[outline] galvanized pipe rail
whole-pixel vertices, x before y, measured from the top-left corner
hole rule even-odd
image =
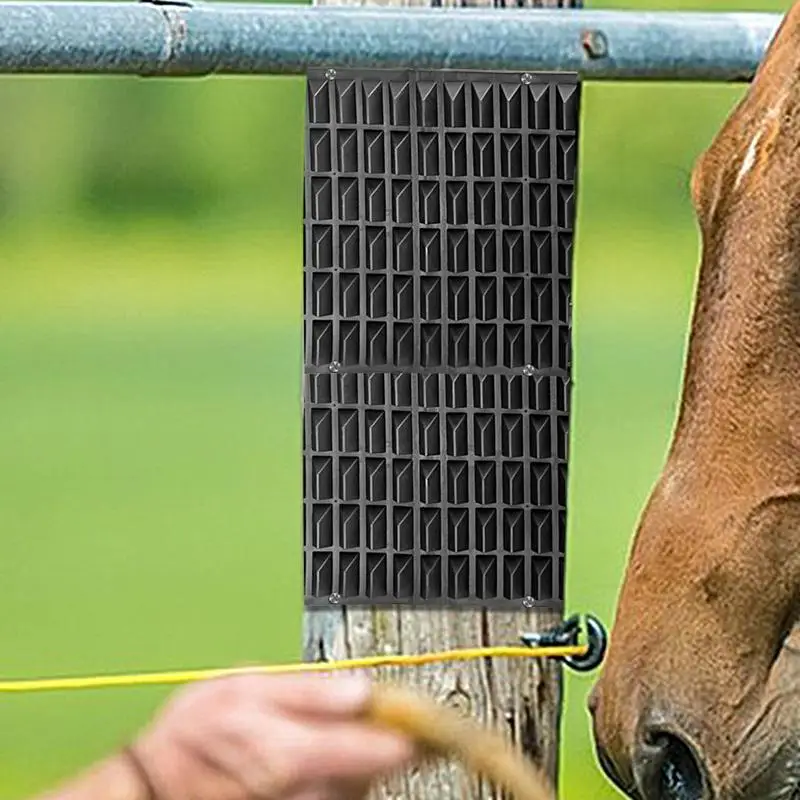
[[[584,79],[616,80],[749,81],[779,23],[778,14],[462,8],[313,7],[296,5],[153,2],[0,2],[0,74],[127,74],[161,76],[223,74],[304,74],[309,67],[327,66],[578,71]]]

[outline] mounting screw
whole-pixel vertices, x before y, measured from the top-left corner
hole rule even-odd
[[[586,30],[582,32],[581,40],[582,46],[588,57],[594,59],[607,57],[608,53],[608,43],[606,38],[602,31],[596,30]]]
[[[521,78],[521,82],[526,85],[527,85],[531,84],[533,80],[533,76],[529,73],[528,74],[527,72],[522,74]]]
[[[336,75],[337,74],[335,69],[329,68],[331,69],[326,70],[325,75],[326,79],[330,81],[335,79]]]
[[[330,364],[328,368],[331,373],[338,373],[340,370],[341,366],[340,362],[335,361]]]
[[[523,606],[528,609],[533,608],[535,604],[534,598],[530,596],[525,596],[522,601]]]
[[[328,600],[330,604],[334,605],[338,605],[341,601],[341,597],[338,593],[334,593],[329,596]]]
[[[527,365],[522,370],[523,374],[527,377],[532,377],[535,373],[535,367],[532,365]]]

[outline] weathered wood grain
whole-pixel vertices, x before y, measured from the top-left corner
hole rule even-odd
[[[484,660],[459,663],[448,663],[408,668],[381,668],[374,671],[376,679],[404,683],[418,688],[504,732],[536,763],[542,766],[555,784],[557,775],[561,698],[559,667],[553,661],[510,659]],[[306,613],[304,659],[309,660],[350,658],[374,654],[418,653],[453,648],[516,644],[521,631],[549,629],[561,619],[557,612],[528,611],[491,613],[486,611],[385,609],[313,610]],[[375,800],[458,800],[494,798],[492,790],[464,774],[459,765],[443,764],[432,769],[403,776],[375,790]]]

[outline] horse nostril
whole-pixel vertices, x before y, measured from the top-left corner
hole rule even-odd
[[[687,743],[676,735],[665,731],[652,730],[645,735],[642,747],[638,754],[635,770],[640,792],[645,800],[704,800],[707,796],[707,784],[697,755]]]

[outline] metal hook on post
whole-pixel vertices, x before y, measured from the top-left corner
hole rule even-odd
[[[576,672],[588,672],[594,670],[602,663],[607,649],[608,639],[608,633],[600,620],[591,614],[587,614],[585,622],[586,631],[587,651],[584,655],[556,657]],[[575,614],[564,621],[551,630],[539,633],[526,633],[521,636],[522,643],[529,647],[566,647],[578,645],[581,627],[579,614]]]

